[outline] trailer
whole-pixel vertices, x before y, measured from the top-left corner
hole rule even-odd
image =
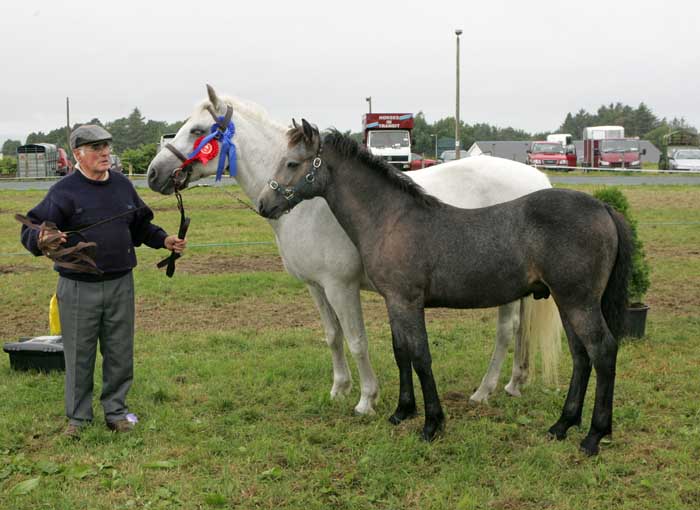
[[[687,130],[677,130],[663,136],[662,141],[661,153],[659,159],[659,170],[696,170],[700,169],[700,157],[697,156],[700,151],[700,135]]]
[[[641,169],[641,156],[646,154],[646,149],[640,149],[639,137],[626,139],[623,126],[595,126],[584,128],[583,137],[584,147],[583,166],[597,168],[620,168]]]
[[[17,177],[39,178],[40,177],[53,177],[58,175],[58,167],[59,153],[56,145],[47,143],[36,143],[23,145],[17,148]]]

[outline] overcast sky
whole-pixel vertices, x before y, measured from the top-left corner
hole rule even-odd
[[[599,105],[618,101],[635,106],[644,101],[660,117],[683,117],[694,126],[700,127],[700,1],[599,0],[554,2],[489,0],[484,2],[448,1],[283,1],[161,1],[37,0],[26,2],[3,0],[0,6],[0,145],[6,138],[23,139],[32,131],[47,131],[65,124],[65,97],[71,97],[71,122],[85,122],[96,116],[104,122],[128,115],[137,106],[147,119],[173,121],[183,119],[206,94],[204,84],[211,83],[217,91],[253,101],[264,107],[274,119],[285,123],[302,116],[324,128],[358,131],[371,95],[373,112],[424,112],[429,123],[455,114],[456,28],[461,29],[461,119],[467,123],[485,122],[534,132],[556,129],[569,111],[595,111]]]

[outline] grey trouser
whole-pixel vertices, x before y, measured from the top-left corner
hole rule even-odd
[[[112,422],[124,419],[128,411],[125,400],[133,379],[134,297],[133,274],[130,272],[120,278],[101,282],[85,282],[59,277],[57,291],[66,369],[65,376],[65,410],[71,424],[82,425],[92,420],[93,377],[98,339],[103,360],[103,379],[101,399],[106,421]]]

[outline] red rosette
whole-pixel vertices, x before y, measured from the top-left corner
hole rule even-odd
[[[195,155],[193,159],[199,160],[202,164],[206,164],[217,156],[219,152],[219,145],[217,139],[212,139],[205,145],[197,155]],[[201,136],[195,141],[193,146],[193,150],[197,148],[205,136]]]

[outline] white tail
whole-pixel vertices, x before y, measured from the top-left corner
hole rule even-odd
[[[521,300],[521,348],[519,352],[519,359],[513,360],[523,366],[529,366],[529,375],[534,374],[536,354],[539,351],[541,358],[543,379],[546,384],[554,384],[558,379],[558,366],[562,350],[561,345],[561,339],[563,328],[557,306],[552,298],[534,300],[531,296]]]

